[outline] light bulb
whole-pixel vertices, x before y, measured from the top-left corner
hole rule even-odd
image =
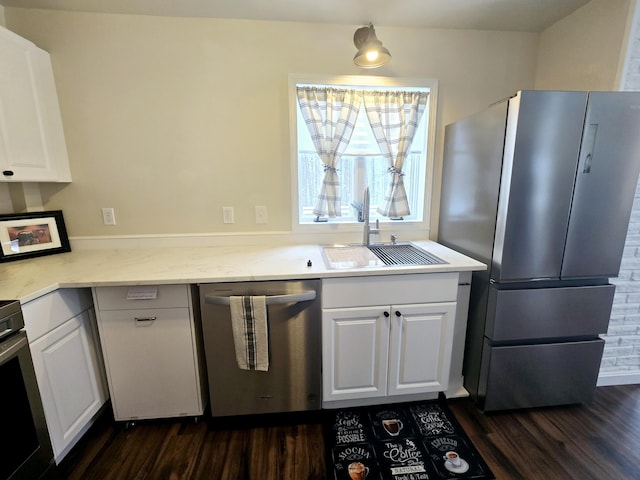
[[[379,52],[377,50],[367,51],[366,56],[367,60],[371,61],[375,61],[378,57],[379,56]]]

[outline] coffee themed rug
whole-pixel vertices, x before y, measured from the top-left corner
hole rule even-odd
[[[424,402],[326,411],[324,422],[328,470],[335,480],[406,480],[495,479],[492,473],[452,414],[442,402]]]

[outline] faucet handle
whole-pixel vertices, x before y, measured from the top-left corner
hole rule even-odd
[[[397,241],[397,236],[395,234],[391,234],[391,235],[390,239],[392,244],[395,245]]]

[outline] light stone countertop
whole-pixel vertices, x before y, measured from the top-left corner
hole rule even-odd
[[[68,253],[46,256],[0,264],[0,300],[17,299],[24,303],[60,288],[185,283],[189,284],[240,281],[273,280],[404,274],[472,271],[486,269],[485,265],[432,241],[411,242],[449,263],[443,265],[370,267],[342,269],[329,269],[322,258],[322,245],[248,246],[221,246],[203,247],[95,250],[80,250]],[[310,259],[313,266],[306,266]]]

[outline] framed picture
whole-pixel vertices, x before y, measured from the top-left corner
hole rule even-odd
[[[71,251],[62,212],[59,210],[55,211],[33,212],[28,213],[0,215],[0,263],[34,257]]]

